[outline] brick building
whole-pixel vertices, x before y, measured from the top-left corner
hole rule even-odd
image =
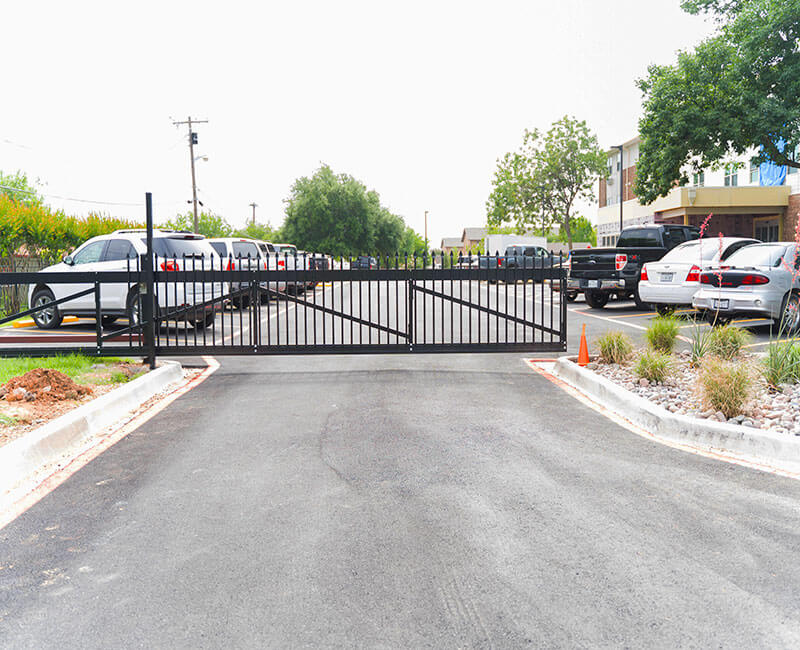
[[[755,237],[763,241],[784,241],[793,239],[800,206],[800,170],[786,167],[785,176],[781,185],[766,185],[760,168],[752,164],[749,156],[729,162],[742,164],[741,168],[729,163],[718,170],[707,169],[698,174],[690,174],[690,184],[675,189],[648,205],[642,205],[636,198],[632,188],[635,182],[640,140],[636,137],[622,145],[622,152],[618,146],[608,151],[608,177],[599,181],[598,196],[599,203],[597,220],[598,246],[613,246],[620,231],[620,211],[623,227],[647,223],[677,223],[699,226],[709,214],[713,214],[707,231],[714,234],[721,232],[729,236]]]

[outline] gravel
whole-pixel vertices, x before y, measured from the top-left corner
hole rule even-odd
[[[699,370],[689,366],[688,353],[673,354],[673,365],[669,376],[663,384],[656,383],[637,377],[631,366],[593,362],[586,367],[603,377],[671,412],[699,418],[773,431],[779,433],[800,435],[800,384],[780,386],[778,391],[769,390],[762,381],[757,387],[754,397],[744,408],[742,414],[728,419],[722,413],[704,408],[700,400],[697,388]],[[754,364],[758,361],[754,356],[743,355],[741,362]]]

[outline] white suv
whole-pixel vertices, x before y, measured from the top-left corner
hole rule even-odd
[[[136,275],[140,267],[139,258],[146,253],[146,230],[118,230],[113,233],[92,238],[79,247],[61,263],[45,268],[42,272],[91,272],[128,271]],[[153,233],[154,270],[167,271],[220,270],[220,260],[202,235],[156,229]],[[205,303],[222,296],[222,283],[181,282],[171,283],[160,282],[155,285],[159,312],[171,320],[182,320],[199,329],[211,325],[220,304],[205,304],[196,310],[189,310],[176,315],[169,313],[182,307]],[[100,305],[103,325],[109,325],[120,317],[127,317],[131,325],[138,323],[141,311],[138,278],[134,275],[130,283],[102,283],[100,289]],[[65,315],[96,317],[94,293],[90,293],[61,304],[40,310],[33,315],[34,322],[40,329],[53,329],[60,325]],[[94,287],[94,284],[84,280],[74,283],[58,283],[48,284],[44,281],[31,285],[28,292],[29,306],[35,308]]]

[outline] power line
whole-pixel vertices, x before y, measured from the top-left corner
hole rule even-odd
[[[8,186],[0,185],[0,189],[8,190],[24,194],[39,195],[51,198],[76,202],[103,205],[127,206],[132,207],[140,207],[144,206],[144,203],[136,203],[114,202],[92,200],[82,199],[46,193],[41,193],[34,191],[21,189]]]

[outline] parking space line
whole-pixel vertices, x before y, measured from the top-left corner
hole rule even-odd
[[[745,348],[752,348],[762,346],[769,345],[774,342],[796,342],[800,341],[800,337],[795,337],[787,339],[780,339],[777,341],[772,340],[749,344],[742,346]]]

